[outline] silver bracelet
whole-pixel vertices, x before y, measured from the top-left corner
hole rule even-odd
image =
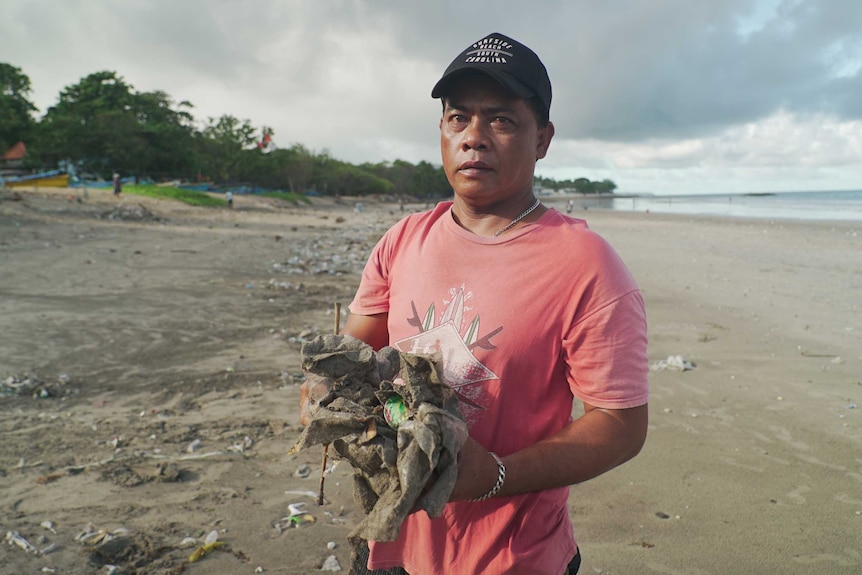
[[[469,500],[471,502],[477,502],[486,500],[496,495],[501,489],[504,483],[506,476],[506,468],[501,459],[495,452],[489,452],[496,462],[498,466],[498,477],[495,484],[486,494]]]

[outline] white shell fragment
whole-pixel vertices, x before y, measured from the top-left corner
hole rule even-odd
[[[57,533],[55,529],[55,526],[52,521],[48,520],[44,520],[40,525],[42,527],[50,531],[55,534]]]

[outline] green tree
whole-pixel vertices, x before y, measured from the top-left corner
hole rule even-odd
[[[411,192],[415,197],[424,198],[439,198],[451,196],[452,192],[451,186],[446,176],[442,166],[435,166],[425,161],[421,161],[415,168],[411,180]]]
[[[33,117],[36,108],[29,100],[31,89],[30,79],[20,69],[9,64],[0,62],[0,155],[19,141],[24,141],[27,145],[31,144],[30,139],[33,135],[35,126],[35,121]]]
[[[49,108],[42,120],[40,128],[42,150],[49,160],[55,162],[62,159],[68,159],[78,164],[85,170],[105,175],[114,169],[129,173],[134,167],[136,156],[141,153],[144,143],[137,138],[136,121],[133,111],[133,94],[130,86],[114,72],[91,73],[77,84],[65,88],[60,94],[57,104]]]
[[[384,170],[381,176],[390,181],[393,185],[393,193],[400,195],[406,195],[411,193],[412,181],[415,168],[411,163],[401,160],[395,160],[388,168]]]
[[[394,186],[390,181],[373,173],[366,168],[360,167],[331,158],[325,150],[322,154],[315,156],[314,174],[313,182],[318,190],[327,195],[357,195],[362,196],[367,195],[392,193]]]
[[[200,158],[200,170],[203,176],[218,182],[236,181],[250,175],[249,164],[253,163],[259,153],[256,148],[255,129],[248,120],[241,121],[230,115],[224,115],[217,119],[209,118],[207,124],[198,136],[198,151]]]
[[[92,74],[61,91],[57,104],[48,109],[40,124],[40,151],[47,164],[55,164],[61,160],[69,160],[85,171],[107,177],[115,169],[124,175],[159,177],[192,176],[198,163],[194,138],[194,119],[190,112],[192,105],[186,101],[176,105],[166,93],[161,91],[138,93],[115,72],[104,71]]]
[[[608,194],[612,194],[617,187],[617,186],[612,180],[606,179],[599,182],[594,182],[595,190],[599,193]]]
[[[576,191],[579,193],[585,194],[592,193],[592,182],[587,178],[578,178],[574,180],[573,185]]]
[[[135,159],[134,174],[142,176],[158,178],[171,177],[194,177],[199,162],[194,143],[194,119],[190,111],[192,106],[187,100],[175,105],[169,96],[162,91],[133,94],[132,111],[135,119],[134,138],[143,145]]]
[[[422,198],[437,198],[451,195],[451,188],[441,166],[436,167],[427,162],[423,161],[415,165],[403,160],[396,160],[391,163],[384,162],[375,164],[366,163],[359,166],[363,169],[392,183],[392,193],[396,194]]]
[[[311,183],[315,167],[315,156],[301,144],[295,144],[287,149],[278,149],[265,156],[266,162],[272,164],[271,169],[267,171],[275,176],[273,182],[269,187],[288,189],[294,193],[301,194],[305,193]]]

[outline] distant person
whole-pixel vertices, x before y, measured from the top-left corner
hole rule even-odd
[[[113,172],[113,196],[119,196],[122,191],[122,185],[120,175],[118,172]]]
[[[367,262],[343,331],[378,349],[388,345],[406,351],[440,345],[444,380],[457,394],[470,435],[458,456],[458,478],[442,516],[433,518],[420,511],[406,516],[396,541],[370,542],[352,564],[354,574],[445,575],[574,575],[581,561],[568,506],[571,485],[590,480],[636,456],[645,440],[648,420],[647,326],[643,298],[633,278],[613,248],[582,221],[544,206],[534,194],[533,177],[537,160],[545,157],[555,131],[550,119],[551,85],[544,65],[533,51],[512,38],[495,33],[469,45],[449,66],[430,94],[443,102],[439,125],[442,165],[455,197],[426,211],[405,216],[380,239]],[[583,415],[571,414],[575,397],[583,403]]]
[[[229,208],[233,208],[233,193],[230,191],[228,191],[225,196],[225,198],[228,204]]]
[[[566,209],[566,213],[569,214],[573,211],[574,203],[572,199],[567,200]]]

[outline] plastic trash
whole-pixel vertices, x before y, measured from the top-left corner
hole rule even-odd
[[[397,429],[399,425],[410,417],[410,413],[402,397],[398,395],[394,395],[385,401],[383,408],[384,417],[386,421],[393,429]]]
[[[225,542],[218,541],[218,530],[213,530],[208,533],[204,541],[204,544],[195,549],[195,550],[189,557],[189,562],[192,563],[196,562],[204,558],[210,552],[226,545]]]
[[[654,363],[651,369],[655,371],[669,370],[676,371],[686,371],[695,369],[695,364],[685,359],[680,355],[669,355],[666,360],[660,360]]]
[[[17,531],[7,531],[6,538],[7,543],[11,546],[16,546],[28,553],[39,554],[39,550],[33,545]]]
[[[342,569],[335,555],[329,555],[325,560],[320,570],[323,571],[341,571]]]

